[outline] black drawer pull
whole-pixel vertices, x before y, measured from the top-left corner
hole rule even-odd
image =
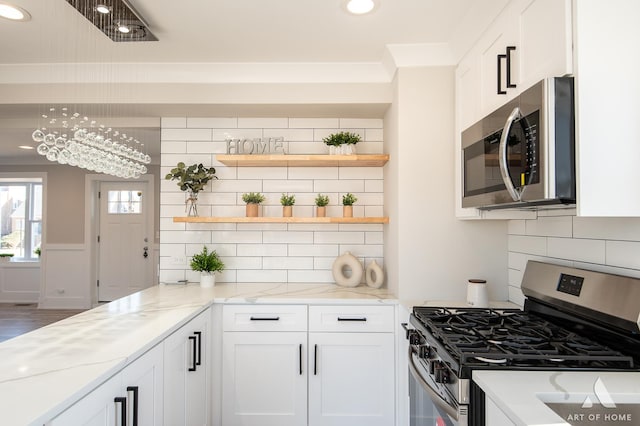
[[[366,322],[368,318],[364,317],[353,318],[347,317],[339,317],[338,316],[337,321],[345,321]]]
[[[301,375],[303,374],[302,363],[303,362],[302,357],[302,344],[299,344],[299,375]]]
[[[314,375],[317,375],[317,362],[318,350],[318,346],[316,343],[314,346]]]
[[[512,83],[511,80],[511,52],[517,49],[516,48],[515,46],[507,46],[506,49],[506,87],[509,88],[513,88],[517,87],[517,85]]]
[[[195,365],[199,366],[201,365],[202,345],[202,332],[198,331],[197,331],[193,333],[195,334],[197,338],[197,360],[195,364]]]
[[[507,94],[506,90],[502,90],[502,60],[506,60],[507,56],[506,54],[500,54],[498,55],[497,56],[497,93],[498,95]]]
[[[188,340],[192,341],[192,366],[188,368],[188,371],[196,371],[197,367],[196,350],[196,336],[191,335],[193,336],[188,336]]]
[[[120,404],[121,421],[120,426],[126,426],[127,422],[127,412],[126,401],[126,397],[115,397],[114,400],[115,404]]]
[[[252,321],[277,321],[281,318],[279,316],[273,317],[257,317],[251,316],[250,319]]]
[[[133,400],[132,404],[133,410],[133,415],[132,426],[138,426],[138,386],[128,386],[127,388],[127,392],[133,392]]]

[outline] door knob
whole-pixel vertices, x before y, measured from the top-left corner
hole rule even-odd
[[[145,259],[149,256],[148,251],[148,246],[145,246],[143,249],[143,256]]]

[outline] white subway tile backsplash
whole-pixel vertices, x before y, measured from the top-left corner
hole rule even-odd
[[[547,255],[550,257],[580,261],[584,262],[605,264],[605,241],[601,240],[578,239],[564,238],[548,238],[548,250]]]
[[[537,236],[543,236],[564,237],[568,238],[572,237],[572,217],[568,216],[559,216],[555,217],[540,217],[535,220],[525,220],[526,235]]]
[[[164,129],[164,127],[161,131],[161,140],[164,141],[212,141],[212,129],[186,129],[188,128],[180,129],[168,128]]]
[[[526,224],[525,220],[509,220],[508,223],[508,234],[511,235],[525,235],[526,233]]]
[[[626,268],[636,269],[640,269],[640,242],[622,241],[606,241],[606,264],[608,265]]]
[[[574,238],[585,238],[629,241],[640,241],[640,218],[601,218],[573,217]]]
[[[208,128],[212,129],[219,128],[238,128],[238,119],[235,117],[211,118],[209,117],[189,117],[186,122],[188,128]]]
[[[547,239],[544,237],[509,235],[508,238],[508,246],[510,251],[539,255],[544,256],[547,254]]]
[[[509,301],[510,301],[516,304],[521,307],[525,306],[524,305],[525,298],[520,288],[511,286],[508,286]]]
[[[330,128],[334,129],[339,127],[339,118],[289,118],[289,128],[306,128],[310,129],[319,128]]]
[[[227,152],[226,138],[246,139],[284,137],[287,152],[293,154],[328,154],[328,148],[321,139],[337,131],[351,131],[364,137],[357,147],[358,153],[382,153],[384,145],[381,119],[297,118],[180,117],[163,119],[161,138],[161,175],[167,174],[179,161],[188,164],[200,163],[215,167],[218,180],[213,181],[199,194],[198,207],[201,216],[245,216],[245,208],[241,195],[246,192],[262,192],[267,199],[261,208],[263,216],[282,217],[282,209],[279,200],[282,193],[296,194],[295,217],[315,217],[315,197],[319,192],[329,196],[328,216],[342,217],[341,196],[350,191],[360,199],[354,207],[354,216],[383,216],[383,168],[293,167],[230,167],[216,161],[216,154]],[[188,279],[196,283],[200,276],[188,267],[189,256],[200,251],[203,245],[216,250],[226,263],[226,270],[216,278],[221,282],[334,282],[330,269],[336,257],[349,249],[364,263],[375,259],[383,265],[383,224],[330,224],[278,223],[272,224],[250,223],[173,223],[173,216],[185,216],[185,195],[174,182],[162,181],[160,185],[161,197],[161,251],[160,276],[165,280]]]

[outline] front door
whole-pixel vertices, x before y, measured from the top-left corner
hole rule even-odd
[[[150,250],[147,222],[147,211],[149,207],[146,202],[147,182],[101,182],[100,187],[100,204],[98,247],[98,302],[111,301],[141,290],[152,285],[152,258]]]

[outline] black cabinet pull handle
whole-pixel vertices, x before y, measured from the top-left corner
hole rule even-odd
[[[512,83],[511,80],[511,52],[517,49],[516,48],[515,46],[507,46],[506,49],[506,87],[509,88],[516,88],[517,86],[518,85]]]
[[[302,363],[302,344],[299,344],[299,375],[301,375],[303,374]]]
[[[281,318],[277,316],[275,317],[257,317],[251,316],[250,319],[252,321],[277,321]]]
[[[502,60],[505,60],[507,56],[506,54],[500,54],[498,55],[497,56],[497,94],[506,94],[507,92],[503,90],[502,89],[502,70],[501,68]]]
[[[316,343],[314,346],[314,375],[317,375],[317,358],[318,346]]]
[[[133,394],[133,403],[132,401],[133,416],[132,425],[134,426],[138,426],[138,386],[128,386],[127,388],[127,392],[132,392]]]
[[[195,365],[199,366],[201,365],[202,345],[202,333],[201,331],[197,331],[193,333],[195,334],[197,338],[197,360],[195,364]]]
[[[364,317],[351,318],[349,317],[339,317],[338,316],[337,321],[345,321],[366,322],[368,318]]]
[[[192,341],[192,366],[188,368],[188,371],[196,371],[196,336],[188,336],[188,340]]]
[[[115,404],[121,404],[120,406],[121,420],[121,426],[126,426],[127,420],[127,418],[126,397],[115,397],[114,400]]]

